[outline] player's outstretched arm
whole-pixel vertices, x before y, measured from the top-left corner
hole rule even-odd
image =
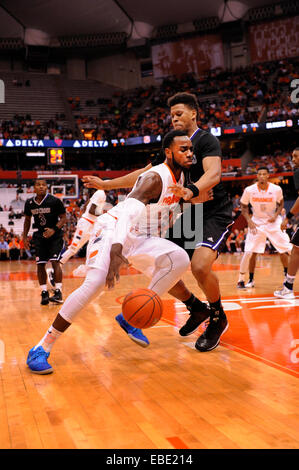
[[[133,187],[139,176],[153,166],[150,164],[144,168],[136,170],[133,172],[128,174],[121,177],[115,178],[111,180],[102,180],[101,178],[91,175],[87,175],[83,176],[82,180],[85,187],[89,188],[93,188],[105,190],[118,189],[125,188],[129,188]]]
[[[212,188],[220,182],[221,178],[221,158],[216,156],[208,156],[203,159],[203,164],[204,174],[197,181],[192,184],[197,187],[194,189],[200,193],[196,196],[194,196],[194,191],[188,188],[175,185],[171,187],[171,191],[176,195],[183,198],[186,201],[190,201],[195,204],[207,201],[213,199],[213,193]]]

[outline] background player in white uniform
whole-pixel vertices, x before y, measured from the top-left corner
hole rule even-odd
[[[284,205],[282,189],[278,185],[268,182],[269,176],[269,170],[265,167],[260,167],[257,172],[257,183],[249,186],[245,189],[240,201],[241,203],[242,213],[246,219],[248,224],[248,232],[245,243],[244,254],[241,261],[238,288],[250,287],[254,287],[254,272],[257,253],[264,253],[267,239],[271,242],[275,249],[279,252],[282,263],[286,274],[288,263],[288,254],[292,248],[288,234],[281,230],[282,217],[280,215]],[[248,266],[249,258],[250,260],[250,276],[248,284],[244,285],[245,276]],[[249,212],[249,204],[251,205],[252,211],[252,216]]]
[[[43,374],[52,373],[52,367],[48,364],[47,360],[54,342],[70,325],[78,313],[107,286],[111,289],[119,276],[119,271],[121,264],[129,262],[152,279],[148,287],[161,296],[170,289],[177,282],[188,267],[190,260],[185,250],[165,238],[159,238],[169,227],[170,216],[174,213],[181,199],[172,193],[169,187],[175,183],[184,184],[184,178],[183,170],[191,167],[193,154],[191,141],[184,131],[170,131],[164,138],[163,147],[166,157],[165,162],[145,172],[137,181],[133,189],[126,199],[98,218],[92,238],[89,243],[87,251],[87,262],[88,269],[84,283],[69,296],[47,332],[40,342],[28,352],[27,364],[33,372]]]
[[[103,207],[106,201],[106,193],[102,190],[96,190],[92,196],[85,204],[85,208],[84,212],[77,222],[76,230],[71,243],[67,250],[63,253],[59,261],[63,265],[82,248],[89,239],[94,227],[94,224],[98,217],[103,211]],[[49,282],[53,285],[53,271],[50,267],[47,272]]]
[[[106,201],[106,193],[102,190],[96,190],[90,199],[87,204],[84,212],[80,218],[77,224],[76,230],[71,243],[67,250],[63,254],[61,257],[60,262],[63,265],[82,248],[89,239],[94,227],[94,224],[103,211],[103,207]]]

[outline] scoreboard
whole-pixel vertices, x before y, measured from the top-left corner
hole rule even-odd
[[[64,148],[48,148],[47,151],[47,161],[48,165],[65,165],[65,157]]]

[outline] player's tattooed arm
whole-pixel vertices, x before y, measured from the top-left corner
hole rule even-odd
[[[145,167],[146,168],[139,169],[120,177],[109,180],[103,180],[97,176],[91,175],[87,175],[83,176],[82,180],[85,187],[89,188],[93,188],[101,190],[109,190],[114,189],[129,188],[133,187],[139,176],[153,166],[150,164]]]

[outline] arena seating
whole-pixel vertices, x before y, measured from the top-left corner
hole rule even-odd
[[[55,118],[55,114],[65,114],[65,104],[63,98],[59,93],[57,85],[57,76],[38,73],[12,72],[1,72],[1,77],[5,84],[6,97],[5,104],[1,112],[1,120],[10,120],[16,115],[16,111],[20,115],[26,116],[27,114],[31,115],[32,119],[42,122],[47,121],[51,118]],[[63,121],[63,126],[68,127],[69,123]],[[26,81],[28,84],[26,87]]]
[[[34,121],[38,121],[42,124],[52,118],[57,125],[51,131],[66,139],[84,135],[85,139],[94,139],[107,138],[111,136],[126,137],[167,132],[170,126],[166,104],[168,97],[179,91],[190,91],[197,95],[200,107],[199,119],[201,127],[205,129],[217,126],[228,126],[251,122],[292,118],[298,115],[298,110],[290,100],[290,80],[299,77],[299,65],[296,59],[285,61],[276,61],[253,65],[233,71],[227,70],[214,70],[198,78],[191,75],[186,75],[180,79],[171,77],[164,80],[160,86],[121,91],[111,86],[102,84],[94,80],[70,80],[63,76],[17,72],[3,72],[2,75],[7,85],[5,109],[1,117],[2,121],[13,120],[16,108],[21,116],[29,114]],[[14,130],[5,128],[8,137],[14,137]],[[38,135],[46,134],[47,129],[42,129]],[[57,116],[64,117],[57,121]],[[0,138],[1,134],[1,119],[0,121]],[[30,86],[25,85],[30,80]]]

